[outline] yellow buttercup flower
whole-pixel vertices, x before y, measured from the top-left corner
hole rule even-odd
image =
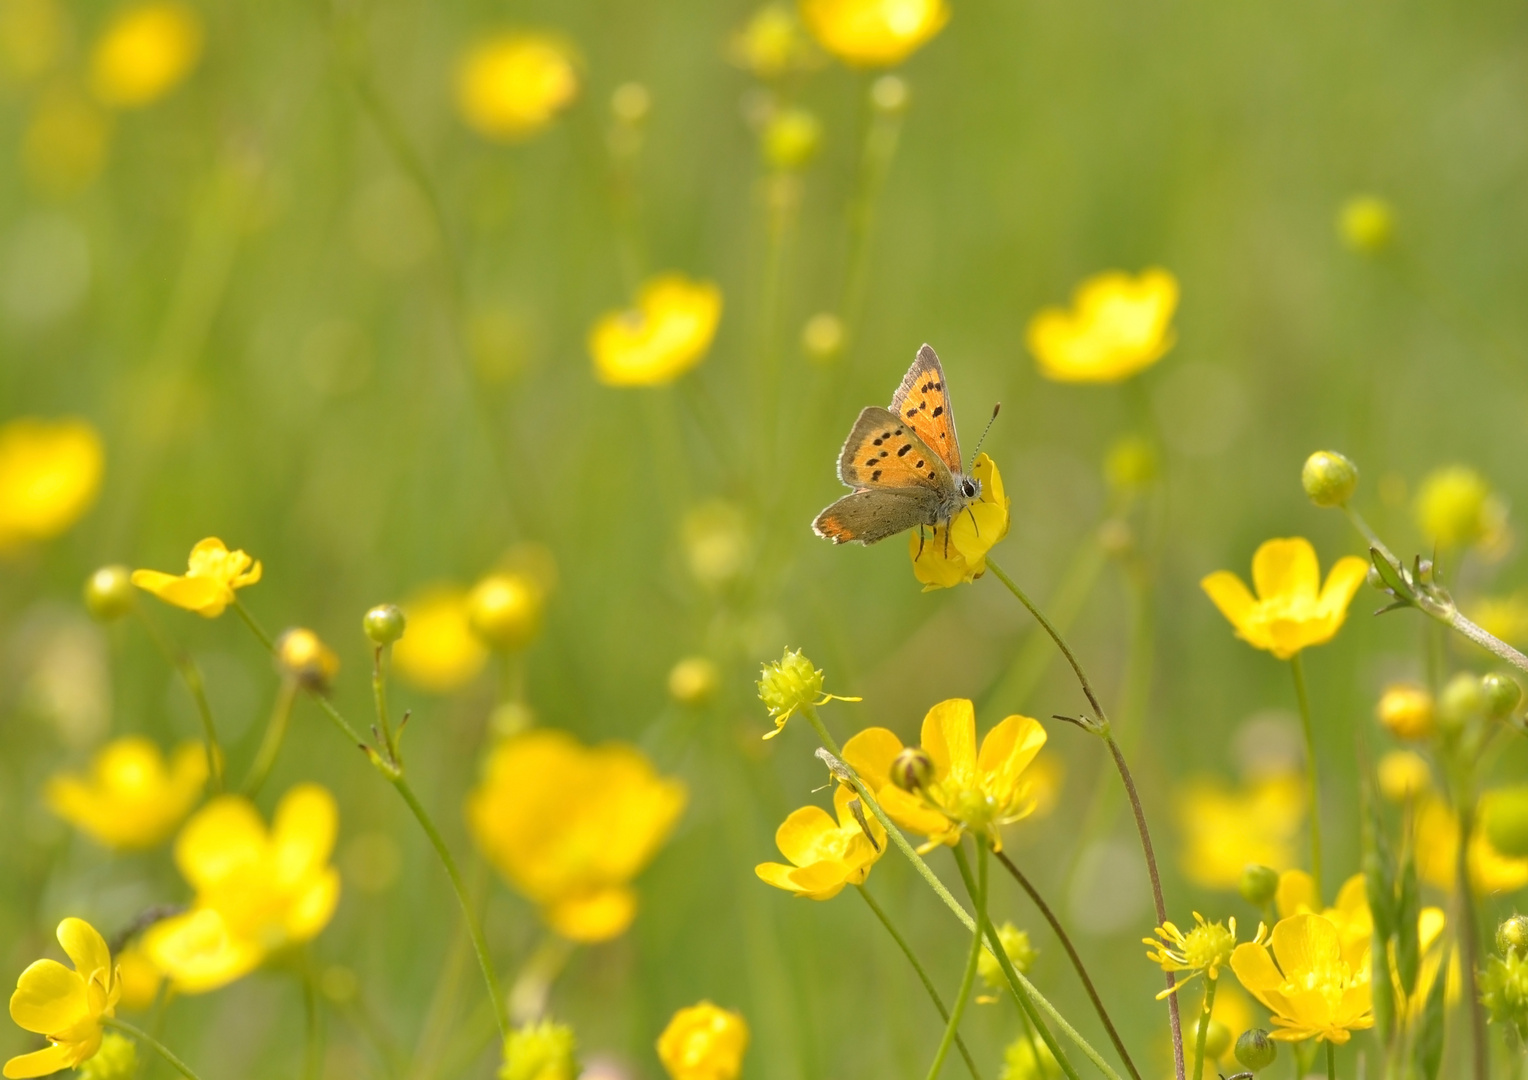
[[[1043,309],[1029,321],[1026,342],[1044,377],[1063,382],[1118,382],[1154,364],[1173,347],[1176,337],[1171,324],[1180,293],[1176,278],[1165,269],[1151,268],[1134,277],[1124,272],[1110,271],[1088,278],[1075,291],[1071,310],[1055,307]]]
[[[1153,931],[1156,936],[1142,939],[1143,943],[1150,946],[1146,957],[1166,972],[1190,972],[1187,978],[1176,982],[1174,987],[1157,993],[1157,1001],[1167,997],[1202,974],[1212,981],[1218,980],[1221,966],[1228,963],[1236,944],[1236,922],[1233,916],[1225,922],[1207,922],[1200,913],[1194,912],[1195,925],[1185,932],[1171,922],[1165,922]]]
[[[1419,740],[1429,737],[1434,730],[1435,706],[1432,694],[1424,687],[1402,683],[1386,687],[1376,707],[1376,716],[1382,726],[1398,739]]]
[[[1301,914],[1319,914],[1336,928],[1345,954],[1354,954],[1367,947],[1373,935],[1373,922],[1368,903],[1364,876],[1360,873],[1350,876],[1339,889],[1334,905],[1323,909],[1312,875],[1302,870],[1289,870],[1281,874],[1275,896],[1275,905],[1280,920]]]
[[[1425,759],[1415,752],[1406,750],[1393,750],[1382,755],[1376,765],[1377,786],[1383,797],[1391,802],[1399,804],[1414,800],[1428,794],[1432,788],[1432,775],[1430,766]]]
[[[773,79],[794,71],[809,68],[820,62],[820,54],[815,52],[794,11],[784,3],[768,3],[758,9],[734,36],[728,52],[733,63],[762,79]]]
[[[828,694],[823,690],[824,680],[822,670],[814,667],[810,659],[804,656],[801,650],[783,649],[782,660],[763,665],[757,687],[759,699],[766,705],[775,728],[763,736],[764,740],[772,739],[782,731],[791,716],[798,710],[808,707],[814,708],[833,700],[856,702],[861,698]]]
[[[688,799],[682,782],[660,776],[637,748],[615,742],[588,749],[563,731],[536,729],[502,739],[489,754],[480,784],[468,796],[465,815],[477,846],[515,889],[540,906],[546,923],[563,936],[577,942],[599,942],[621,935],[636,917],[637,897],[630,884],[668,838]]]
[[[806,806],[791,813],[776,832],[776,845],[792,865],[762,863],[756,866],[756,874],[767,883],[808,899],[827,900],[835,896],[847,885],[863,885],[871,868],[887,847],[885,828],[864,809],[857,819],[850,803],[858,797],[850,787],[841,784],[833,796],[837,821],[817,806]],[[869,835],[861,824],[861,818],[869,830]]]
[[[1240,983],[1273,1013],[1274,1040],[1298,1041],[1313,1038],[1344,1045],[1354,1031],[1373,1027],[1368,941],[1345,946],[1336,926],[1323,915],[1305,913],[1281,920],[1273,929],[1267,944],[1255,941],[1236,946],[1230,964]]]
[[[48,806],[58,816],[107,847],[122,849],[152,848],[165,840],[199,799],[209,774],[205,748],[192,742],[180,745],[168,763],[157,744],[140,736],[126,736],[109,743],[96,754],[86,775],[60,774],[49,779],[45,793]]]
[[[527,574],[512,572],[495,572],[479,581],[467,598],[468,621],[473,631],[490,647],[505,651],[517,651],[529,645],[539,631],[545,600],[543,588]]]
[[[865,67],[887,67],[899,64],[940,31],[949,19],[949,9],[943,0],[800,0],[799,7],[805,25],[823,48],[847,64]]]
[[[1035,809],[1032,779],[1024,773],[1046,741],[1046,731],[1035,719],[1018,715],[1009,716],[988,732],[977,751],[974,706],[968,699],[950,699],[931,707],[922,724],[921,745],[934,766],[932,779],[917,793],[905,791],[890,782],[891,763],[904,747],[895,734],[884,728],[867,728],[844,745],[844,760],[853,767],[889,816],[903,828],[929,836],[924,851],[942,843],[954,845],[965,830],[986,838],[996,851],[1001,849],[1000,826],[1021,820]]]
[[[574,52],[565,41],[547,33],[501,33],[471,47],[458,63],[456,91],[458,110],[467,124],[486,138],[504,141],[522,140],[543,130],[576,98],[579,88],[579,75]]]
[[[203,33],[200,20],[195,11],[182,3],[154,2],[128,7],[113,19],[96,44],[91,57],[91,78],[93,90],[103,103],[118,108],[142,107],[160,99],[182,82],[200,59]]]
[[[1011,501],[1005,494],[1001,476],[994,462],[984,453],[978,456],[972,468],[972,475],[981,485],[981,496],[952,520],[948,527],[948,546],[944,527],[933,526],[932,537],[916,529],[910,536],[909,547],[916,579],[923,583],[925,592],[971,582],[986,572],[986,553],[1008,533]]]
[[[120,982],[105,940],[89,923],[77,918],[66,918],[57,925],[56,936],[73,965],[73,971],[52,959],[40,959],[23,970],[10,1001],[10,1015],[21,1028],[46,1036],[50,1045],[40,1050],[10,1058],[2,1072],[8,1080],[45,1076],[65,1068],[75,1068],[98,1052],[103,1038],[103,1018],[112,1017],[120,995]]]
[[[1174,800],[1174,810],[1184,841],[1178,862],[1184,874],[1194,884],[1213,889],[1236,890],[1248,863],[1280,869],[1292,865],[1297,859],[1296,847],[1305,815],[1304,784],[1296,774],[1283,774],[1264,778],[1242,789],[1230,789],[1215,780],[1195,779],[1184,782]]]
[[[1414,848],[1418,874],[1421,879],[1441,889],[1452,891],[1456,882],[1458,843],[1458,817],[1443,799],[1425,793],[1418,798],[1413,820],[1415,833]],[[1516,858],[1499,853],[1490,842],[1485,829],[1477,827],[1472,833],[1468,856],[1471,881],[1476,892],[1482,894],[1513,892],[1528,886],[1528,858]],[[1484,820],[1489,813],[1491,795],[1488,791],[1480,800],[1479,820]]]
[[[722,312],[721,290],[711,282],[695,281],[671,272],[646,281],[633,308],[603,314],[591,328],[588,344],[599,380],[612,386],[650,386],[671,382],[701,362],[712,343]]]
[[[658,1056],[671,1080],[734,1080],[740,1073],[742,1060],[749,1041],[749,1027],[740,1013],[720,1008],[707,1000],[677,1011],[657,1041]]]
[[[1443,547],[1482,544],[1488,547],[1500,539],[1506,527],[1506,506],[1479,472],[1466,466],[1450,466],[1434,470],[1423,479],[1415,500],[1415,515],[1418,526],[1428,539]]]
[[[279,802],[269,830],[252,803],[242,796],[228,795],[212,800],[192,817],[176,840],[175,862],[196,893],[191,910],[155,924],[144,934],[143,949],[182,994],[214,990],[254,970],[271,952],[312,939],[327,925],[339,900],[339,872],[329,864],[339,822],[335,798],[318,784],[301,784],[289,790]]]
[[[235,599],[235,590],[257,583],[262,577],[262,564],[241,550],[229,551],[220,539],[213,537],[199,541],[191,551],[187,573],[179,576],[153,570],[140,569],[133,572],[131,582],[163,601],[209,618],[218,617]]]
[[[392,647],[392,667],[402,679],[426,691],[443,694],[457,690],[473,680],[487,663],[489,651],[473,631],[469,619],[466,591],[454,585],[434,585],[424,589],[399,606],[405,616],[406,632]]]
[[[67,530],[91,507],[97,495],[104,466],[104,448],[93,426],[81,420],[49,421],[23,417],[0,426],[0,551],[26,543],[48,539]]]
[[[1373,254],[1388,246],[1393,236],[1394,228],[1394,211],[1389,201],[1371,195],[1359,195],[1351,198],[1342,205],[1338,217],[1338,231],[1344,242],[1351,250],[1365,254]]]
[[[1288,659],[1306,647],[1330,641],[1343,624],[1349,604],[1367,575],[1368,565],[1363,559],[1348,555],[1336,561],[1322,586],[1316,553],[1308,540],[1298,537],[1265,541],[1253,556],[1252,573],[1256,599],[1239,578],[1230,571],[1217,571],[1202,579],[1201,586],[1243,640],[1282,659]]]

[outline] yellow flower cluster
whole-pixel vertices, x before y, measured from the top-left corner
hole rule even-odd
[[[1297,1041],[1314,1038],[1338,1044],[1348,1043],[1352,1032],[1373,1027],[1368,938],[1346,938],[1332,920],[1321,914],[1301,913],[1279,920],[1268,939],[1237,945],[1229,964],[1243,986],[1273,1013],[1274,1040]]]
[[[671,1080],[733,1080],[740,1073],[750,1034],[745,1019],[736,1012],[720,1008],[707,1000],[680,1010],[674,1014],[657,1043],[658,1056]]]

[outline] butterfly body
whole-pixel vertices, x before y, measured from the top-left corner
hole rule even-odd
[[[813,522],[814,532],[837,543],[856,541],[869,545],[913,527],[946,525],[980,495],[980,482],[964,471],[942,367],[932,347],[923,345],[887,409],[872,405],[862,410],[844,444],[838,463],[839,479],[855,490],[824,509]]]

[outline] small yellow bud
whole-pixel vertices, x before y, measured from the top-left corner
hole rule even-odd
[[[760,700],[765,704],[771,717],[776,719],[777,731],[789,716],[804,706],[814,706],[822,695],[824,682],[822,671],[815,668],[800,650],[793,651],[786,649],[781,660],[763,666],[757,687]]]
[[[275,652],[278,669],[286,676],[297,681],[307,688],[318,691],[326,690],[339,669],[338,657],[314,632],[305,628],[294,628],[284,632],[276,641]]]
[[[136,594],[131,582],[131,569],[120,565],[113,565],[99,568],[88,578],[84,588],[84,598],[87,609],[93,617],[102,622],[114,621],[132,611],[136,600]]]
[[[720,672],[716,664],[708,658],[700,656],[682,658],[671,670],[668,679],[668,689],[671,697],[680,704],[688,706],[699,706],[708,703],[714,696],[720,681]]]
[[[1376,708],[1376,716],[1380,724],[1395,737],[1405,740],[1419,740],[1427,738],[1433,733],[1435,716],[1434,703],[1431,693],[1423,687],[1407,684],[1397,684],[1385,688]]]
[[[935,765],[929,754],[920,747],[912,746],[905,748],[896,755],[890,767],[890,778],[899,789],[911,793],[915,793],[925,788],[934,779]]]
[[[406,620],[400,608],[392,604],[382,604],[374,607],[367,611],[363,619],[363,628],[367,637],[379,646],[391,645],[403,636],[406,628]]]
[[[1386,753],[1380,759],[1376,767],[1378,787],[1382,796],[1392,803],[1402,804],[1415,799],[1429,791],[1432,786],[1431,770],[1426,760],[1412,751],[1399,750]]]
[[[910,101],[910,90],[905,80],[898,76],[888,74],[877,78],[871,87],[870,94],[871,104],[878,112],[888,115],[896,115],[905,111]]]
[[[1268,1068],[1274,1063],[1278,1055],[1277,1045],[1265,1029],[1255,1028],[1244,1032],[1238,1039],[1235,1046],[1235,1058],[1245,1068],[1255,1073]]]
[[[719,1008],[707,1000],[678,1010],[657,1041],[658,1056],[671,1080],[735,1080],[741,1071],[742,1060],[749,1041],[748,1025],[739,1013]]]
[[[1333,451],[1318,451],[1308,457],[1302,469],[1302,484],[1307,495],[1316,506],[1326,508],[1342,506],[1348,502],[1356,489],[1359,477],[1356,465],[1346,457]]]
[[[1363,195],[1350,198],[1341,208],[1338,220],[1338,230],[1344,242],[1350,249],[1363,254],[1373,254],[1387,247],[1392,239],[1394,228],[1394,219],[1392,207],[1387,201],[1374,196]]]
[[[1150,485],[1158,476],[1158,463],[1155,449],[1149,441],[1137,436],[1127,436],[1118,440],[1111,448],[1105,461],[1104,470],[1106,478],[1111,488],[1120,493],[1130,493],[1140,491]]]
[[[1496,935],[1497,950],[1504,956],[1514,953],[1521,957],[1528,957],[1528,918],[1520,914],[1514,914],[1499,925]]]
[[[1482,812],[1485,835],[1491,846],[1499,854],[1513,858],[1528,856],[1528,787],[1515,787],[1495,791],[1482,801]]]
[[[838,357],[844,347],[846,333],[843,320],[835,314],[823,311],[809,318],[802,330],[802,345],[808,357],[819,363],[827,363]]]
[[[1277,891],[1279,880],[1279,873],[1268,866],[1257,864],[1248,864],[1243,870],[1238,886],[1238,891],[1245,900],[1256,907],[1262,908],[1272,901]]]
[[[1481,677],[1481,688],[1486,714],[1490,719],[1504,719],[1512,714],[1522,700],[1522,690],[1518,683],[1509,675],[1493,672]]]
[[[768,120],[761,134],[761,151],[766,162],[775,169],[788,171],[803,168],[815,155],[821,142],[822,124],[815,115],[804,109],[790,108],[775,111]]]
[[[1038,956],[1038,952],[1032,945],[1027,932],[1018,928],[1010,922],[1006,922],[997,928],[998,937],[1009,960],[1017,972],[1024,975],[1030,970]],[[1007,985],[1006,977],[996,956],[990,951],[990,947],[984,947],[978,958],[978,972],[986,985],[994,989],[999,989]]]
[[[544,1020],[522,1026],[509,1034],[504,1043],[504,1062],[498,1073],[499,1080],[575,1080],[581,1074],[576,1058],[576,1045],[572,1028]]]
[[[493,573],[481,580],[470,593],[467,602],[469,623],[474,633],[490,647],[505,651],[514,651],[525,648],[539,632],[543,605],[543,595],[540,586],[527,576],[516,573]]]

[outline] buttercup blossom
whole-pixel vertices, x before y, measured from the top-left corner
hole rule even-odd
[[[596,321],[590,332],[588,345],[599,381],[615,386],[650,386],[671,382],[701,362],[712,343],[722,312],[722,293],[716,285],[671,273],[652,278],[642,286],[634,308],[606,313]]]
[[[658,1056],[671,1080],[733,1080],[738,1076],[749,1039],[748,1025],[738,1012],[722,1009],[708,1001],[677,1010],[657,1042]]]
[[[44,793],[51,811],[104,846],[120,849],[149,849],[164,841],[200,798],[209,771],[205,749],[194,742],[180,745],[168,763],[156,743],[139,736],[127,736],[111,742],[96,754],[86,775],[62,774],[50,778]]]
[[[1381,725],[1398,739],[1421,740],[1431,735],[1434,729],[1435,708],[1432,694],[1424,687],[1402,683],[1386,687],[1376,707],[1376,716]]]
[[[456,88],[458,110],[467,124],[486,138],[504,141],[522,140],[543,130],[573,101],[579,91],[579,76],[572,49],[558,37],[541,33],[506,33],[480,42],[465,53],[458,66]]]
[[[469,619],[466,591],[454,585],[434,585],[421,590],[400,606],[406,620],[406,632],[392,647],[392,667],[401,678],[421,689],[439,694],[452,692],[472,681],[487,663],[489,651],[472,630]]]
[[[1434,470],[1423,479],[1415,499],[1415,513],[1418,526],[1427,538],[1440,546],[1449,547],[1480,543],[1490,546],[1500,538],[1506,526],[1506,507],[1479,472],[1466,466],[1450,466]]]
[[[1244,788],[1235,790],[1209,778],[1185,781],[1174,798],[1174,810],[1184,841],[1178,862],[1188,880],[1205,888],[1236,889],[1249,862],[1279,869],[1293,865],[1305,813],[1304,787],[1300,778],[1292,773],[1263,778]]]
[[[91,84],[96,95],[104,104],[118,108],[140,107],[157,101],[181,83],[200,59],[203,35],[199,17],[192,8],[177,2],[151,2],[128,8],[115,17],[96,44],[91,59]]]
[[[25,543],[49,539],[69,529],[95,502],[104,466],[104,448],[93,426],[81,420],[48,421],[23,417],[0,426],[0,552]]]
[[[1043,309],[1030,320],[1026,340],[1043,376],[1061,382],[1118,382],[1156,363],[1173,347],[1176,337],[1171,325],[1179,294],[1177,279],[1166,270],[1154,268],[1135,276],[1113,270],[1086,279],[1075,291],[1071,310],[1054,307]]]
[[[1424,793],[1418,798],[1413,819],[1415,834],[1414,848],[1418,875],[1422,880],[1439,888],[1451,891],[1457,879],[1458,817],[1442,798]],[[1477,828],[1472,832],[1467,861],[1474,890],[1480,894],[1513,892],[1528,885],[1528,858],[1514,858],[1497,851],[1492,845],[1484,828]],[[1492,795],[1487,792],[1480,800],[1478,817],[1482,821],[1489,815]]]
[[[142,569],[133,571],[131,582],[163,601],[209,618],[218,617],[235,599],[235,590],[257,583],[262,577],[262,564],[241,550],[229,551],[220,539],[213,537],[199,541],[191,551],[188,572],[183,575],[173,575],[159,571]]]
[[[1382,755],[1376,765],[1377,785],[1381,793],[1388,801],[1399,804],[1416,799],[1429,793],[1432,787],[1431,769],[1426,760],[1413,751],[1395,750]]]
[[[949,699],[930,708],[922,725],[921,744],[934,766],[933,780],[916,793],[901,790],[890,781],[890,767],[903,746],[897,736],[886,728],[867,728],[845,743],[843,758],[857,773],[888,815],[903,828],[929,836],[925,851],[941,843],[955,845],[965,829],[986,838],[996,851],[1001,849],[1000,826],[1021,820],[1035,809],[1031,778],[1024,773],[1048,738],[1037,720],[1019,715],[1009,716],[988,732],[977,751],[974,706],[968,699]]]
[[[949,10],[943,0],[800,0],[800,11],[805,25],[823,48],[848,65],[864,67],[887,67],[899,64],[940,31],[949,19]]]
[[[1282,659],[1289,659],[1304,648],[1329,641],[1343,624],[1348,606],[1367,573],[1368,565],[1363,559],[1347,555],[1336,562],[1322,587],[1316,553],[1308,540],[1300,537],[1265,541],[1254,554],[1252,572],[1256,598],[1233,572],[1217,570],[1200,581],[1203,589],[1234,628],[1239,638]]]
[[[1266,945],[1261,941],[1239,944],[1231,956],[1231,968],[1243,986],[1273,1013],[1273,1039],[1292,1042],[1313,1038],[1344,1045],[1354,1031],[1373,1027],[1368,940],[1345,944],[1336,926],[1322,915],[1305,913],[1282,919],[1273,929]]]
[[[317,784],[300,784],[282,797],[269,830],[250,800],[227,794],[211,801],[189,820],[175,843],[175,862],[196,893],[191,910],[154,924],[144,935],[143,949],[182,994],[214,990],[251,972],[273,951],[312,939],[327,925],[338,901],[341,879],[329,862],[339,822],[334,796]]]
[[[48,1038],[49,1047],[11,1058],[6,1063],[2,1072],[8,1080],[45,1076],[65,1068],[75,1068],[96,1054],[102,1044],[104,1018],[113,1016],[121,992],[113,960],[103,937],[88,923],[78,918],[65,918],[56,929],[58,941],[73,964],[73,971],[52,959],[39,959],[22,972],[10,1001],[10,1015],[20,1027]]]
[[[528,575],[514,572],[495,572],[479,581],[467,598],[468,623],[480,639],[493,648],[508,651],[520,650],[529,645],[539,631],[545,600],[543,587]]]
[[[1159,992],[1156,999],[1164,999],[1203,973],[1210,981],[1218,980],[1221,966],[1228,963],[1236,944],[1236,924],[1234,916],[1225,922],[1207,922],[1200,913],[1194,912],[1195,925],[1185,932],[1171,922],[1165,922],[1154,930],[1155,937],[1141,939],[1149,947],[1147,957],[1165,972],[1189,972],[1188,977],[1176,983],[1173,988]]]
[[[1276,910],[1280,919],[1308,913],[1322,916],[1337,930],[1345,955],[1366,947],[1373,935],[1372,915],[1368,906],[1364,877],[1361,873],[1350,876],[1339,889],[1334,906],[1323,908],[1312,875],[1302,870],[1289,870],[1281,874],[1275,897]]]
[[[978,455],[971,474],[981,485],[981,496],[952,520],[948,527],[948,553],[944,527],[934,526],[931,534],[916,530],[910,534],[909,548],[916,578],[923,583],[925,592],[971,582],[986,572],[986,553],[1007,534],[1011,501],[1005,494],[1000,472],[987,454]]]
[[[835,896],[847,885],[863,884],[872,866],[886,849],[887,839],[884,827],[867,811],[862,810],[862,817],[869,830],[869,836],[849,805],[858,797],[850,787],[841,784],[833,795],[837,821],[816,805],[803,807],[791,813],[776,832],[776,844],[791,865],[761,862],[756,868],[756,874],[767,883],[808,899],[827,900]]]
[[[615,742],[587,749],[564,731],[535,729],[503,739],[489,754],[480,784],[467,796],[466,817],[477,846],[515,889],[540,906],[543,918],[554,931],[575,942],[598,942],[620,936],[636,917],[637,895],[629,884],[657,852],[675,826],[688,798],[682,782],[660,776],[637,748]]]

